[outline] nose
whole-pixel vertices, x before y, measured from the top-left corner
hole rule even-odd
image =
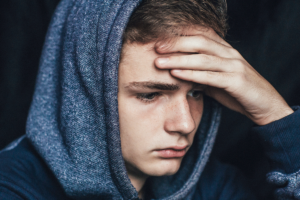
[[[167,113],[167,117],[164,124],[164,128],[166,132],[172,133],[189,134],[195,130],[196,126],[195,122],[191,113],[190,107],[188,102],[187,99],[181,99],[172,103],[166,112]]]

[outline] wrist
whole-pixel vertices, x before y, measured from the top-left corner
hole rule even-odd
[[[288,106],[286,106],[283,108],[274,110],[274,111],[268,114],[264,117],[258,120],[254,120],[254,122],[258,125],[263,126],[269,124],[273,122],[281,119],[295,112],[294,111],[294,110]]]

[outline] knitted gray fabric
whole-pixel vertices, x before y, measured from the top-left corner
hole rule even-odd
[[[122,156],[120,143],[118,113],[118,70],[119,58],[122,42],[122,33],[132,12],[139,4],[139,0],[63,0],[59,5],[53,17],[48,33],[42,55],[35,92],[27,123],[27,136],[52,171],[68,195],[75,199],[136,199],[138,196],[128,177]],[[206,99],[203,118],[199,129],[195,137],[193,145],[187,154],[178,173],[172,176],[151,178],[149,182],[154,196],[158,199],[189,199],[193,193],[211,151],[219,123],[220,117],[220,108],[218,104],[211,100]]]

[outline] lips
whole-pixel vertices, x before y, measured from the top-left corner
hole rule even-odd
[[[187,151],[187,147],[189,146],[173,146],[175,147],[170,147],[168,148],[155,150],[158,154],[159,157],[166,158],[179,158],[183,157],[186,153]]]

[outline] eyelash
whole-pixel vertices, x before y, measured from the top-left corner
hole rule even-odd
[[[198,99],[202,97],[203,93],[203,91],[199,90],[195,90],[191,91],[187,94],[189,95],[196,99]],[[193,93],[196,92],[200,94],[200,96],[194,97],[191,95],[189,94]]]
[[[143,93],[137,94],[137,98],[143,102],[148,103],[149,103],[153,102],[155,97],[163,95],[161,93],[155,92],[153,93]],[[153,98],[148,98],[153,95],[154,95]]]
[[[153,92],[155,93],[141,93],[137,94],[136,98],[140,100],[145,103],[151,103],[155,101],[155,97],[161,96],[162,94],[158,92]],[[192,91],[191,91],[187,94],[193,97],[191,94],[195,92],[201,93],[200,94],[201,96],[195,97],[193,98],[198,99],[202,97],[203,92],[199,90],[194,90]]]

